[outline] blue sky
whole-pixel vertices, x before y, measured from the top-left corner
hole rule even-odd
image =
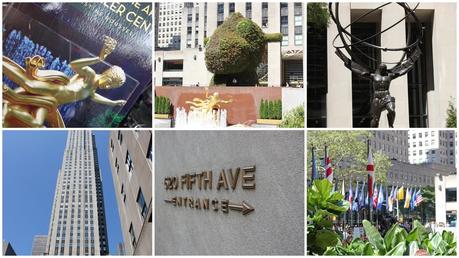
[[[61,165],[67,135],[67,131],[3,131],[3,239],[10,242],[18,255],[30,255],[34,235],[47,234],[58,171]],[[96,142],[98,151],[99,163],[102,175],[110,253],[116,255],[116,243],[123,242],[118,211],[108,156],[108,143],[109,131],[93,131],[96,137]]]

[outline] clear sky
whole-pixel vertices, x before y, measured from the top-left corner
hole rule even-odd
[[[58,172],[61,165],[68,131],[28,131],[3,131],[3,239],[11,243],[12,247],[18,255],[31,255],[33,237],[40,234],[47,235]],[[119,217],[108,154],[109,147],[108,143],[109,131],[93,131],[96,137],[96,142],[100,167],[102,175],[110,254],[116,254],[116,244],[122,242],[122,236]]]

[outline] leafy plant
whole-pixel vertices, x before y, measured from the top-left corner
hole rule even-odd
[[[328,10],[327,3],[308,3],[307,6],[307,19],[308,27],[310,26],[314,27],[318,29],[324,29],[328,26],[329,22],[329,15]]]
[[[260,110],[259,114],[261,119],[281,119],[282,117],[282,101],[280,100],[273,100],[275,101],[267,100],[263,100],[262,98],[260,105]]]
[[[301,105],[291,110],[285,114],[279,127],[284,128],[304,128],[304,107],[305,106]]]
[[[369,241],[364,243],[361,239],[356,239],[346,246],[341,245],[333,246],[329,246],[324,253],[326,255],[375,255],[396,256],[407,255],[412,256],[421,254],[430,255],[456,255],[456,241],[453,233],[445,230],[441,233],[430,233],[422,224],[415,220],[413,224],[413,228],[409,233],[397,224],[393,225],[383,238],[376,228],[368,221],[364,219],[363,224],[365,233]]]
[[[447,115],[448,115],[446,123],[446,127],[451,128],[456,128],[457,126],[457,112],[456,108],[454,104],[455,103],[454,99],[453,99],[449,101],[449,103],[447,111]]]
[[[332,190],[334,186],[326,179],[313,181],[312,187],[308,188],[307,197],[307,226],[308,252],[316,254],[323,254],[329,246],[339,245],[341,242],[340,236],[332,229],[332,225],[333,218],[341,215],[349,209],[349,203],[344,200],[344,196],[340,193]]]
[[[164,96],[156,96],[155,99],[155,114],[170,114],[171,110],[171,104],[170,99]]]

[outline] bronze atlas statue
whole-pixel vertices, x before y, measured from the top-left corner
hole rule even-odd
[[[371,127],[378,127],[381,113],[382,111],[387,110],[388,112],[387,116],[389,127],[393,128],[395,117],[395,98],[390,95],[389,88],[392,80],[404,75],[413,68],[415,63],[422,53],[420,47],[422,41],[424,28],[415,13],[419,3],[412,8],[406,3],[385,3],[372,10],[369,11],[358,17],[345,27],[341,25],[339,17],[339,3],[329,3],[329,10],[330,16],[335,24],[338,32],[333,41],[333,46],[337,55],[344,63],[346,67],[359,76],[369,80],[372,86],[371,115]],[[350,33],[349,30],[352,25],[360,21],[371,14],[390,4],[396,4],[404,9],[404,16],[400,18],[397,22],[386,28],[381,28],[381,31],[372,35],[362,39]],[[406,46],[391,48],[381,46],[371,43],[377,37],[401,23],[406,22],[407,35],[406,42]],[[383,62],[365,53],[362,48],[376,49],[377,51],[390,52],[400,52],[401,58],[396,62]],[[371,62],[378,64],[372,69],[368,64]],[[338,37],[341,44],[337,45]],[[393,66],[387,69],[387,65]],[[413,29],[415,33],[411,33]]]

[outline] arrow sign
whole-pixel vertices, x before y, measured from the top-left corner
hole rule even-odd
[[[241,211],[243,215],[246,215],[254,211],[254,208],[244,201],[243,201],[241,205],[229,203],[231,204],[228,205],[229,209],[237,211]]]

